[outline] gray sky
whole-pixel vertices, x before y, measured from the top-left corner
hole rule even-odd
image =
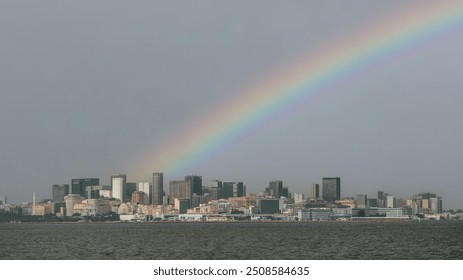
[[[118,172],[127,173],[129,181],[149,180],[152,167],[134,164],[195,123],[191,120],[225,104],[241,91],[265,79],[269,74],[295,62],[302,57],[354,36],[377,22],[409,7],[419,8],[425,1],[334,1],[207,1],[135,1],[0,1],[0,127],[0,195],[6,195],[10,202],[30,201],[34,190],[40,199],[51,197],[51,184],[70,183],[72,178],[98,177],[102,183],[109,184],[110,174]],[[364,193],[373,197],[378,189],[405,198],[422,191],[431,191],[443,196],[444,208],[463,208],[463,187],[457,176],[463,167],[462,89],[463,33],[461,29],[407,52],[375,67],[295,112],[277,116],[250,136],[244,135],[239,144],[216,157],[199,162],[181,175],[165,174],[165,190],[169,181],[193,173],[203,176],[204,181],[215,179],[243,181],[251,192],[263,191],[270,180],[280,179],[294,192],[308,193],[310,184],[326,176],[341,176],[343,197]]]

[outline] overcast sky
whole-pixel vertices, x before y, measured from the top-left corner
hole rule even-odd
[[[352,37],[378,22],[407,9],[420,7],[424,1],[144,1],[0,1],[0,195],[7,195],[9,202],[31,201],[34,190],[40,199],[51,197],[51,185],[69,183],[72,178],[99,177],[102,184],[109,184],[110,175],[117,172],[126,173],[130,182],[150,180],[150,172],[163,172],[137,163],[191,125],[200,125],[192,120],[226,104],[243,90],[265,80],[268,76],[310,54]],[[398,197],[406,198],[418,192],[430,191],[442,196],[445,208],[463,208],[463,186],[458,174],[463,171],[463,114],[461,109],[463,102],[463,32],[460,28],[378,65],[298,110],[277,116],[250,135],[243,135],[239,143],[216,157],[198,162],[182,174],[165,174],[164,189],[168,191],[168,181],[193,173],[203,176],[205,182],[215,178],[227,181],[243,181],[251,192],[263,191],[270,180],[280,179],[293,192],[308,193],[310,185],[328,176],[341,177],[342,196],[354,196],[361,193],[374,197],[379,189]]]

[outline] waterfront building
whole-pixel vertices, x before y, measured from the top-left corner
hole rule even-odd
[[[353,208],[357,207],[356,202],[353,197],[343,197],[342,199],[338,200],[335,201],[336,204],[339,204],[348,207]]]
[[[261,198],[257,200],[257,206],[260,210],[260,213],[263,214],[272,214],[279,213],[280,211],[280,200],[275,198]]]
[[[64,184],[62,185],[53,185],[52,188],[52,200],[56,202],[64,202],[64,197],[69,194],[69,184]]]
[[[333,202],[340,199],[341,197],[341,182],[339,177],[326,177],[322,179],[322,196],[325,201],[329,202]]]
[[[369,209],[361,208],[356,208],[352,209],[352,219],[409,219],[409,217],[403,209],[397,208],[367,208]]]
[[[97,178],[82,178],[80,179],[72,179],[71,182],[71,187],[69,191],[69,194],[78,194],[83,197],[86,197],[86,187],[89,186],[94,186],[99,185],[99,179]]]
[[[163,205],[164,203],[164,199],[163,201],[164,196],[163,177],[163,173],[159,172],[156,172],[152,174],[152,188],[150,192],[149,191],[150,197],[150,204],[159,205]]]
[[[112,197],[118,199],[122,202],[126,202],[126,175],[124,174],[114,174],[112,175],[111,176],[111,181]]]
[[[354,208],[348,207],[339,207],[335,208],[332,208],[330,218],[333,219],[344,219],[351,218],[352,216],[352,209]]]
[[[312,208],[310,209],[298,210],[298,220],[301,221],[326,221],[330,219],[331,213],[331,209],[329,208]]]

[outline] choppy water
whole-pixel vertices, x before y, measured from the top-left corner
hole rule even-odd
[[[339,260],[352,259],[463,259],[463,222],[437,221],[419,222],[371,222],[253,223],[153,223],[135,224],[125,223],[19,224],[0,224],[0,259],[335,259]]]

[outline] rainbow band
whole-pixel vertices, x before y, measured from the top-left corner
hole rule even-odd
[[[294,105],[323,92],[335,85],[348,80],[351,76],[365,68],[380,62],[391,55],[420,44],[441,34],[461,27],[463,22],[463,1],[434,1],[428,5],[422,5],[387,22],[380,24],[357,36],[336,44],[321,53],[309,56],[296,65],[291,67],[286,71],[268,79],[255,88],[247,90],[222,107],[205,118],[190,126],[191,129],[178,136],[155,152],[154,156],[143,163],[151,163],[146,167],[162,171],[168,174],[179,175],[195,164],[211,156],[222,149],[229,143],[252,128],[257,127],[270,118]]]

